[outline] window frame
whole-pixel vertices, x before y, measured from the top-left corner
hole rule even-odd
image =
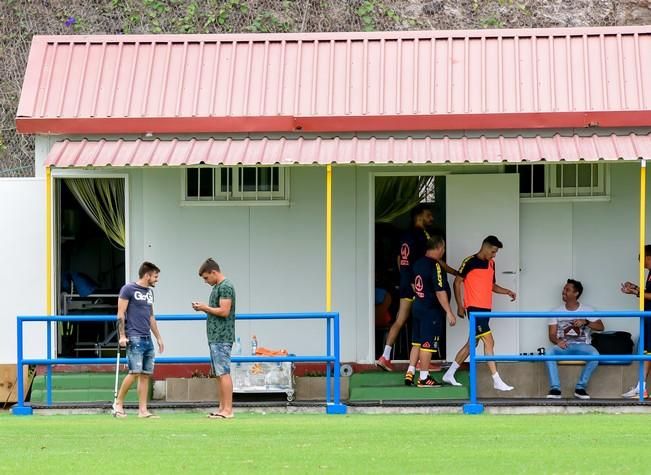
[[[610,176],[611,170],[609,164],[602,161],[598,162],[569,162],[535,163],[527,162],[512,164],[516,166],[516,173],[520,174],[520,166],[544,167],[544,192],[534,192],[533,187],[530,192],[519,192],[521,202],[537,202],[544,201],[549,202],[560,201],[564,202],[571,201],[610,201],[611,197],[610,180]],[[578,187],[574,186],[562,187],[557,178],[557,171],[560,167],[562,173],[563,167],[573,166],[590,165],[596,167],[599,171],[597,174],[597,183],[590,187]]]
[[[275,192],[248,191],[240,192],[240,184],[229,181],[229,191],[222,191],[222,170],[227,170],[231,179],[239,174],[239,170],[252,167],[234,166],[230,167],[203,165],[182,167],[181,180],[181,206],[286,206],[290,205],[289,196],[290,172],[288,168],[281,165],[267,165],[254,168],[274,168],[279,174],[279,190]],[[188,170],[195,169],[207,169],[212,169],[213,192],[212,196],[188,196]],[[198,181],[196,190],[200,190],[200,180]]]

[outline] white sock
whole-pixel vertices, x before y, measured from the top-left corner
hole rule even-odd
[[[384,351],[382,356],[386,359],[389,360],[391,359],[391,355],[392,347],[388,345],[385,345]]]
[[[427,379],[429,375],[429,371],[424,371],[422,370],[418,373],[420,373],[419,379],[422,380],[423,380]]]
[[[414,373],[415,373],[416,368],[415,367],[410,365],[408,368],[407,372]]]
[[[498,372],[497,372],[493,374],[492,375],[493,381],[495,382],[502,381],[500,377]]]
[[[455,361],[453,361],[451,365],[447,371],[446,370],[446,374],[447,376],[451,376],[453,377],[458,369],[460,368],[460,365]]]

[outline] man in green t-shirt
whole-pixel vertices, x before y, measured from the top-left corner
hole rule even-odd
[[[214,374],[218,379],[219,405],[218,410],[209,414],[210,419],[227,419],[233,417],[232,401],[233,395],[233,385],[230,373],[231,354],[235,331],[235,309],[236,299],[234,286],[221,272],[219,265],[210,257],[199,267],[199,276],[212,287],[208,305],[197,301],[192,303],[193,310],[207,313],[207,334],[210,352],[212,369]]]

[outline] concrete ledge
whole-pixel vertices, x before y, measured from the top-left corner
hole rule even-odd
[[[549,390],[548,372],[544,363],[522,362],[520,363],[498,363],[497,368],[502,380],[516,388],[512,391],[506,393],[493,390],[491,376],[484,363],[477,366],[478,398],[544,398]],[[599,365],[592,376],[587,391],[592,398],[603,399],[616,399],[621,398],[621,394],[627,391],[636,384],[638,377],[638,364],[629,365]],[[583,362],[576,364],[566,364],[558,365],[561,384],[562,397],[574,399],[573,393],[577,381],[583,368]]]
[[[302,401],[324,401],[326,393],[326,377],[295,377],[295,387],[296,399]],[[341,376],[340,379],[340,396],[342,401],[347,401],[349,398],[349,377]]]

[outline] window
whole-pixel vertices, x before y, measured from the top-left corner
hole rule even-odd
[[[509,165],[505,167],[505,173],[518,173],[520,196],[524,199],[557,199],[576,200],[605,199],[609,198],[608,174],[609,170],[605,163],[557,163],[551,164],[541,163],[539,164],[527,164]]]
[[[288,187],[286,183],[287,172],[284,168],[276,166],[261,167],[201,167],[185,169],[184,192],[184,202],[256,202],[260,203],[271,202],[286,202],[288,198]]]

